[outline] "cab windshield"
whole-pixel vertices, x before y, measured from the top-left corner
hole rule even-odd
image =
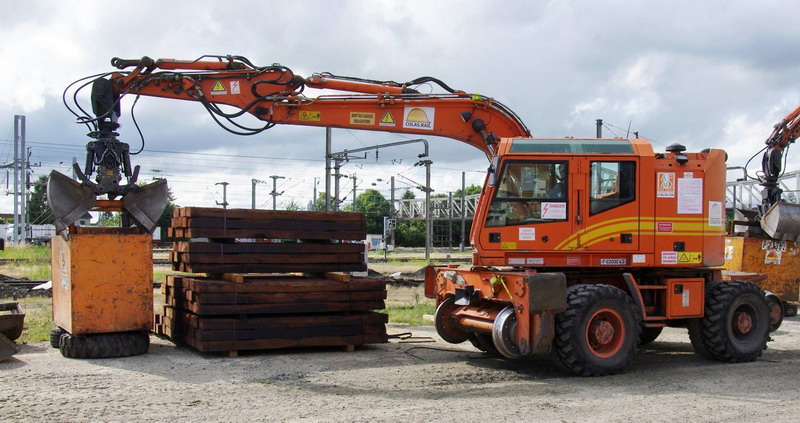
[[[489,209],[485,227],[497,227],[566,220],[567,204],[567,163],[552,161],[507,161],[499,176],[496,190]]]

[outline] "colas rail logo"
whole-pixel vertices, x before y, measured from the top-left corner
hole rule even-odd
[[[434,126],[435,112],[435,108],[431,107],[405,107],[404,110],[403,128],[433,130]]]

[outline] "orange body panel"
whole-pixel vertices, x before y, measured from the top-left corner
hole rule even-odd
[[[800,296],[800,246],[794,241],[779,241],[770,239],[750,238],[731,236],[725,238],[725,254],[724,269],[731,271],[766,274],[766,280],[758,282],[759,287],[773,292],[784,301],[797,301]]]
[[[513,145],[527,139],[506,139],[500,142],[498,170],[502,176],[506,166],[512,163],[541,162],[563,162],[568,168],[567,197],[562,220],[491,227],[487,227],[491,204],[500,188],[487,184],[473,224],[474,264],[479,265],[528,267],[535,268],[572,267],[642,268],[649,267],[681,268],[717,266],[721,264],[724,234],[725,174],[725,159],[723,150],[711,150],[706,153],[685,153],[688,162],[680,164],[672,153],[655,154],[647,140],[597,140],[603,142],[630,143],[632,152],[627,154],[531,153],[514,152]],[[636,168],[635,196],[633,200],[600,212],[590,213],[591,168],[594,163],[629,162]],[[593,141],[564,139],[565,143],[572,141]]]
[[[704,312],[704,298],[705,280],[701,278],[683,278],[681,279],[667,279],[667,298],[666,317],[669,319],[695,317],[702,317]]]
[[[58,235],[51,239],[51,269],[53,285],[53,318],[55,324],[73,334],[83,334],[149,330],[152,326],[153,304],[152,271],[152,237],[148,234],[113,233],[109,228],[99,228],[105,233],[91,233],[93,228],[81,228],[84,233],[71,235],[68,242]]]

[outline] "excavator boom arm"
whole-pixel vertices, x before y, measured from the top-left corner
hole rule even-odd
[[[307,78],[298,77],[288,68],[278,65],[255,67],[246,59],[227,56],[215,60],[180,61],[169,59],[112,60],[112,65],[123,69],[134,66],[132,71],[114,73],[108,78],[119,96],[133,94],[201,102],[218,122],[226,121],[236,127],[232,120],[247,112],[265,122],[264,128],[238,128],[231,131],[242,134],[257,133],[276,124],[286,124],[344,128],[447,137],[461,141],[481,150],[490,158],[494,153],[496,144],[501,137],[530,136],[530,131],[513,111],[491,98],[454,90],[435,78],[425,77],[406,83],[369,80],[325,74],[315,74]],[[444,93],[423,94],[412,88],[421,84],[438,85],[444,88]],[[305,88],[341,91],[342,94],[308,97],[302,93]],[[226,105],[238,108],[239,112],[227,113],[217,106]]]

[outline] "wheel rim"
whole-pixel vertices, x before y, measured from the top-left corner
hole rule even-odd
[[[744,341],[748,339],[753,332],[753,328],[758,324],[758,318],[755,309],[748,304],[743,304],[736,308],[732,316],[731,328],[734,337],[740,341]]]
[[[510,358],[517,358],[522,355],[516,342],[517,322],[516,315],[512,306],[508,306],[498,313],[493,325],[492,336],[492,340],[496,349],[504,356]]]
[[[586,328],[586,344],[590,352],[596,356],[602,358],[607,358],[612,356],[621,350],[625,337],[625,324],[621,315],[615,310],[608,308],[603,308],[594,313],[588,321]]]
[[[455,303],[454,297],[449,297],[437,307],[434,318],[436,330],[440,337],[448,343],[461,343],[465,341],[469,338],[469,333],[458,329],[454,320],[452,317],[453,311],[458,307]]]

